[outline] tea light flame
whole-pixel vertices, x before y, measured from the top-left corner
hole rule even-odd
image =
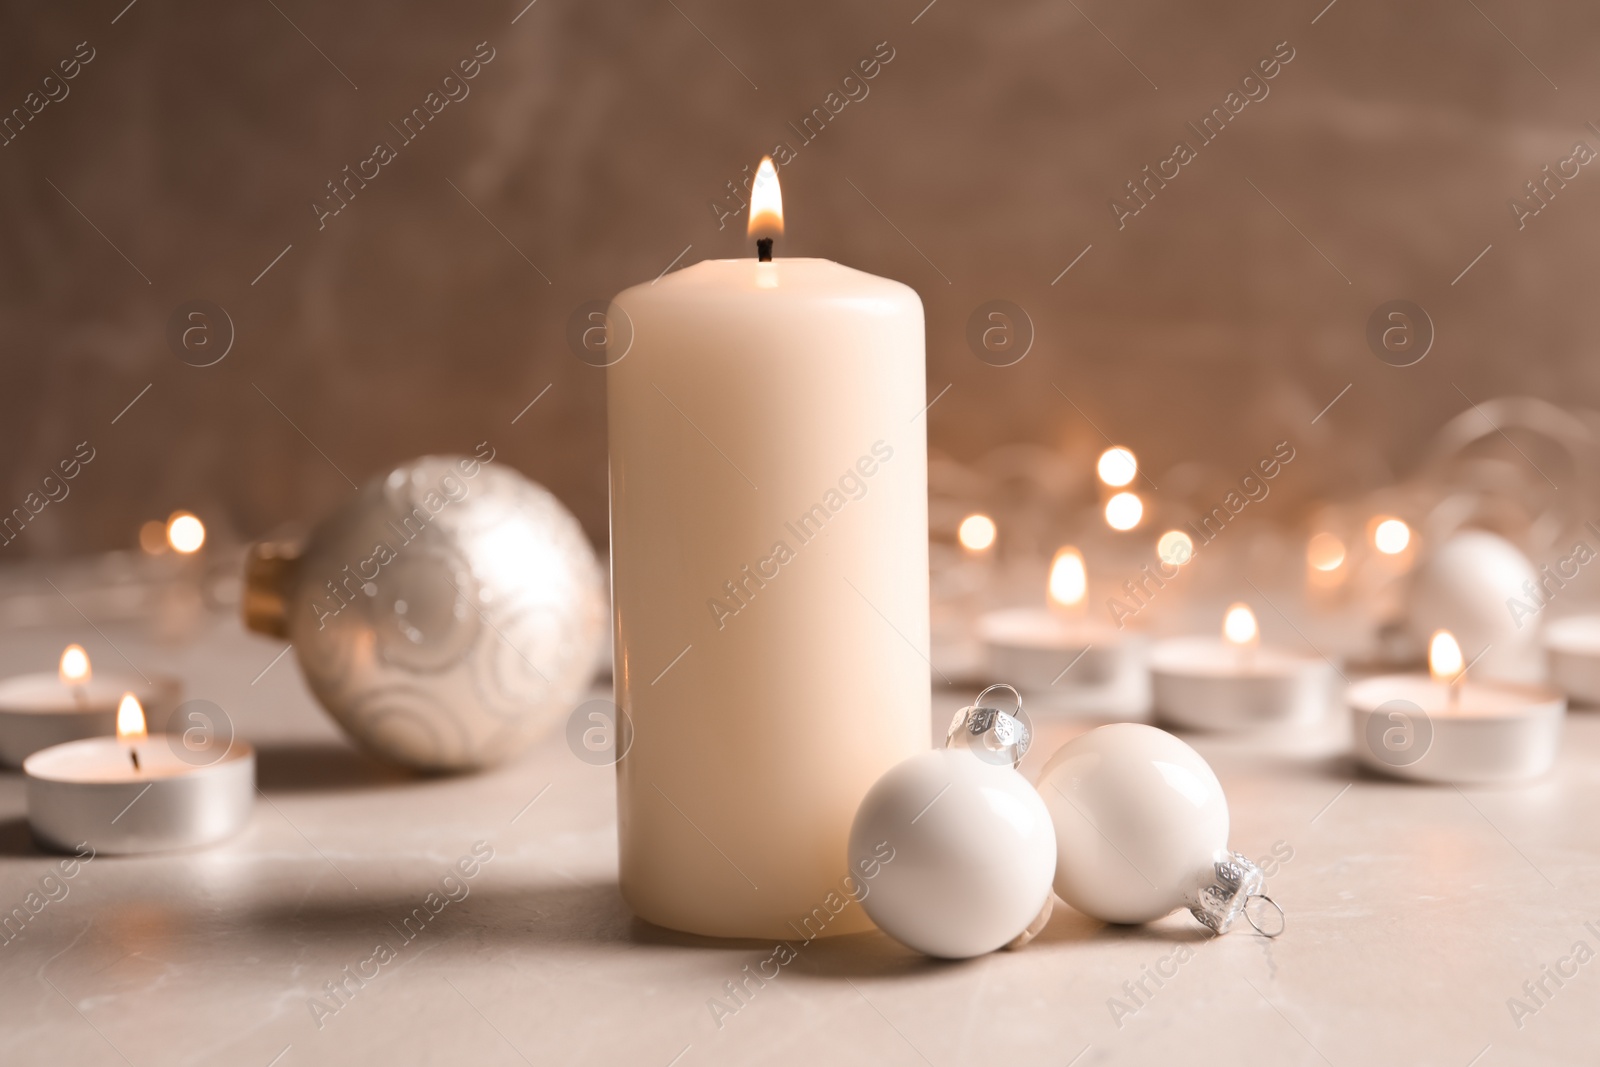
[[[997,536],[997,528],[995,523],[989,516],[979,513],[974,513],[963,519],[958,529],[958,538],[962,547],[972,552],[984,552],[993,545]]]
[[[1439,630],[1431,636],[1429,648],[1429,666],[1430,674],[1435,682],[1452,686],[1460,680],[1465,668],[1464,658],[1458,642],[1448,630]]]
[[[1132,451],[1122,446],[1114,446],[1101,454],[1097,462],[1097,473],[1102,482],[1109,486],[1116,487],[1125,486],[1132,482],[1138,471],[1137,459]]]
[[[1378,551],[1386,555],[1397,555],[1405,550],[1410,543],[1412,534],[1410,528],[1404,521],[1397,518],[1387,518],[1378,522],[1373,531],[1373,542]]]
[[[1050,570],[1048,584],[1048,595],[1051,602],[1064,607],[1074,607],[1083,603],[1087,592],[1087,578],[1085,562],[1080,551],[1072,546],[1064,546],[1056,552]]]
[[[1240,602],[1232,605],[1227,609],[1223,622],[1223,633],[1226,640],[1233,645],[1243,647],[1255,645],[1260,637],[1256,616],[1247,604]]]
[[[125,693],[121,699],[117,714],[117,736],[119,740],[144,740],[147,736],[147,727],[142,707],[136,697],[131,693]]]
[[[1131,492],[1121,492],[1112,496],[1105,505],[1105,519],[1109,526],[1120,531],[1130,530],[1138,526],[1143,517],[1144,506],[1139,496]]]
[[[772,238],[784,236],[784,227],[782,197],[776,168],[770,156],[765,156],[761,161],[751,187],[750,213],[746,235],[751,238]]]
[[[87,684],[92,674],[90,660],[84,648],[76,644],[71,644],[65,648],[61,656],[58,669],[61,682],[69,686]]]
[[[176,551],[182,554],[191,554],[199,550],[205,542],[206,532],[203,524],[200,519],[191,513],[184,511],[177,511],[170,517],[167,523],[166,533],[168,544]]]

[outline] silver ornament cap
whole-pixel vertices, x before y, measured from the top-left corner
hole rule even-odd
[[[1032,742],[1033,733],[1023,711],[1021,696],[1013,686],[1003,683],[990,686],[980,693],[975,703],[956,712],[947,734],[946,748],[964,744],[985,762],[1018,766]],[[1014,703],[1014,711],[1008,712],[987,703],[991,695],[1008,691]]]
[[[1266,876],[1256,864],[1240,853],[1227,851],[1214,863],[1214,880],[1198,888],[1187,901],[1189,909],[1196,919],[1219,935],[1226,933],[1242,914],[1257,932],[1269,937],[1277,937],[1284,929],[1284,914],[1281,907],[1262,892]],[[1264,928],[1250,912],[1251,901],[1260,899],[1276,910],[1279,920],[1272,929]]]

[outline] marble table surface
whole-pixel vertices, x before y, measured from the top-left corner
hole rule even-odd
[[[1547,779],[1519,788],[1422,787],[1367,778],[1347,759],[1342,721],[1295,739],[1190,739],[1215,767],[1231,801],[1234,848],[1272,864],[1268,890],[1287,911],[1287,931],[1274,941],[1241,930],[1213,940],[1184,914],[1144,928],[1108,928],[1061,907],[1032,946],[963,963],[932,963],[878,934],[815,941],[731,1016],[709,1010],[741,968],[771,955],[770,944],[709,942],[652,928],[631,918],[617,892],[612,770],[580,762],[557,732],[512,766],[468,778],[413,778],[378,766],[349,747],[311,699],[283,645],[245,634],[230,615],[203,611],[186,625],[157,634],[125,624],[50,623],[0,634],[0,675],[50,666],[67,640],[82,641],[105,671],[122,660],[184,675],[190,696],[214,700],[259,749],[259,793],[252,821],[238,838],[205,852],[87,862],[0,949],[0,1063],[284,1066],[304,1064],[933,1064],[1398,1064],[1449,1067],[1593,1063],[1600,1058],[1600,819],[1600,712],[1573,713],[1561,762]],[[0,910],[20,906],[59,862],[31,844],[20,774],[0,771]],[[407,941],[395,929],[474,848],[485,860],[468,887]],[[1027,771],[1089,722],[1043,720]],[[371,979],[333,1001],[326,988],[369,964],[380,942],[393,950]],[[939,687],[934,706],[941,723],[971,695]]]

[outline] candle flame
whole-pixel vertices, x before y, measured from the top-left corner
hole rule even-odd
[[[1458,642],[1448,630],[1438,630],[1431,636],[1429,648],[1429,671],[1434,681],[1445,684],[1452,684],[1460,678],[1465,668],[1463,654]]]
[[[1223,623],[1223,635],[1229,643],[1239,646],[1254,645],[1259,639],[1259,630],[1255,615],[1247,604],[1241,602],[1231,605],[1226,611]]]
[[[74,685],[86,683],[90,679],[92,672],[89,658],[84,648],[76,644],[70,644],[62,653],[59,664],[59,677],[63,684]]]
[[[981,552],[991,547],[996,540],[997,530],[995,522],[989,516],[979,513],[974,513],[964,518],[958,529],[958,539],[964,548],[973,552]]]
[[[1048,596],[1053,603],[1068,607],[1077,606],[1084,601],[1087,591],[1087,577],[1085,563],[1081,552],[1073,546],[1064,546],[1056,552],[1050,570],[1048,582]]]
[[[759,166],[751,188],[750,214],[746,235],[753,238],[771,238],[783,236],[784,230],[782,197],[776,168],[770,156],[764,156]]]
[[[132,693],[125,693],[121,699],[117,715],[117,737],[121,740],[143,740],[147,735],[146,720],[140,703]]]
[[[206,531],[200,519],[191,513],[184,511],[173,512],[169,518],[166,529],[167,541],[174,550],[182,554],[191,554],[203,546],[206,536]]]

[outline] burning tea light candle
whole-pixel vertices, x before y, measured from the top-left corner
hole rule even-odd
[[[1515,781],[1539,776],[1550,768],[1559,749],[1567,700],[1549,687],[1503,682],[1475,682],[1466,680],[1467,667],[1458,642],[1448,631],[1436,631],[1429,644],[1430,674],[1387,675],[1366,679],[1351,685],[1346,698],[1351,711],[1356,756],[1363,765],[1392,776],[1429,782],[1492,783]]]
[[[83,647],[74,643],[63,651],[56,674],[41,673],[21,675],[0,681],[0,763],[17,768],[32,753],[50,746],[83,738],[112,735],[115,731],[117,711],[121,696],[128,691],[136,694],[153,713],[164,717],[176,707],[181,695],[181,685],[175,677],[155,676],[148,681],[138,677],[96,674]]]
[[[978,628],[987,659],[989,676],[1004,678],[1033,696],[1044,696],[1046,706],[1064,704],[1083,711],[1105,703],[1090,697],[1124,694],[1124,701],[1143,706],[1148,696],[1142,661],[1143,640],[1108,624],[1089,619],[1087,612],[1088,576],[1084,558],[1078,548],[1064,545],[1054,556],[1047,583],[1045,608],[1011,608],[987,613],[979,619]]]
[[[255,760],[253,748],[244,742],[194,746],[178,735],[148,733],[140,701],[130,692],[122,697],[116,715],[116,736],[71,741],[35,752],[24,761],[29,824],[36,839],[47,847],[70,851],[85,843],[103,854],[132,854],[194,847],[213,843],[236,833],[248,819],[253,801]]]
[[[1247,604],[1235,603],[1224,614],[1222,639],[1196,637],[1172,639],[1157,644],[1150,655],[1155,710],[1159,718],[1176,726],[1204,730],[1236,730],[1285,723],[1306,723],[1322,718],[1330,702],[1332,669],[1321,657],[1301,655],[1277,648],[1261,646],[1257,617]]]

